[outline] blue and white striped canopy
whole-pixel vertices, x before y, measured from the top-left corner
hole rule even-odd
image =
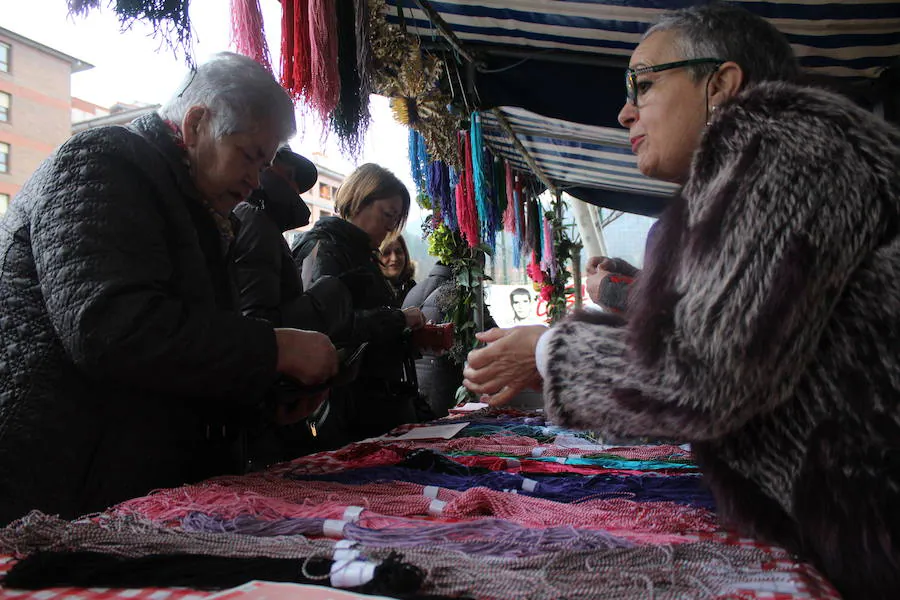
[[[698,3],[690,0],[432,0],[428,2],[465,47],[532,53],[538,57],[545,53],[563,52],[570,57],[619,61],[623,67],[644,31],[665,11]],[[647,179],[638,172],[624,130],[614,128],[614,105],[621,105],[624,93],[619,82],[614,90],[608,90],[602,110],[613,113],[601,127],[566,121],[512,107],[525,105],[508,96],[501,109],[521,142],[556,186],[597,192],[575,195],[596,203],[626,209],[628,194],[644,199],[638,212],[654,212],[674,187]],[[738,4],[769,20],[788,37],[803,68],[810,74],[848,81],[874,79],[900,55],[900,2],[849,0],[735,0]],[[441,34],[415,0],[388,0],[384,16],[425,40],[441,40]],[[524,170],[527,166],[507,135],[488,111],[483,113],[483,131],[492,148]],[[577,89],[559,89],[559,103],[570,102]],[[553,86],[552,73],[533,85]],[[604,192],[619,194],[611,201],[604,200]],[[621,83],[621,67],[617,76]]]

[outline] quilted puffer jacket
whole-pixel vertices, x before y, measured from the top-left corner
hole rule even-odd
[[[158,115],[150,115],[128,126],[93,129],[72,137],[38,168],[15,198],[0,225],[0,435],[0,524],[23,515],[31,508],[72,517],[163,486],[170,486],[231,470],[228,451],[229,425],[241,417],[242,407],[253,407],[275,379],[277,351],[272,325],[237,315],[227,249],[209,213],[200,203],[181,154]]]

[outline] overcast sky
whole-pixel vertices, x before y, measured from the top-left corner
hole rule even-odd
[[[106,107],[118,101],[131,102],[164,103],[177,87],[186,71],[183,55],[176,56],[156,38],[152,37],[152,28],[140,22],[123,34],[113,10],[106,8],[109,0],[100,0],[104,8],[90,12],[86,17],[68,17],[67,0],[0,0],[0,25],[6,28],[94,65],[93,69],[72,75],[72,95]],[[360,162],[377,162],[395,172],[413,192],[408,161],[406,128],[393,121],[386,98],[373,97],[372,105],[373,121]],[[201,62],[215,52],[230,49],[230,2],[226,0],[191,0],[191,16],[195,38],[195,58]],[[333,138],[322,144],[320,124],[298,116],[299,136],[291,142],[294,149],[308,156],[315,152],[323,152],[327,158],[323,163],[347,174],[357,165],[348,158],[341,155]],[[280,40],[281,3],[277,0],[260,0],[270,49],[273,54],[273,63],[277,65]]]

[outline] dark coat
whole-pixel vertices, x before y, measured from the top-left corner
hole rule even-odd
[[[182,155],[156,114],[140,118],[130,127],[97,128],[73,136],[37,169],[16,197],[0,224],[0,252],[4,257],[0,272],[0,523],[24,515],[30,508],[71,517],[165,486],[172,486],[226,471],[232,466],[225,445],[211,441],[243,407],[251,408],[276,378],[277,350],[272,326],[237,314],[226,246],[209,213],[200,203]]]
[[[244,315],[267,320],[275,326],[319,331],[336,338],[344,336],[352,321],[352,304],[349,290],[335,277],[322,277],[305,293],[288,245],[282,234],[284,230],[292,228],[297,223],[279,223],[271,212],[273,201],[258,190],[250,200],[238,204],[234,213],[241,222],[235,239],[234,253],[240,308]]]
[[[718,110],[694,158],[690,178],[661,219],[655,247],[631,299],[627,324],[603,315],[601,323],[564,322],[554,329],[549,340],[550,361],[544,389],[549,413],[562,423],[624,435],[651,435],[689,440],[715,492],[720,517],[745,533],[775,540],[815,562],[847,598],[900,598],[900,298],[900,131],[843,98],[824,91],[781,84],[765,84],[752,88]]]
[[[314,283],[325,276],[340,277],[352,294],[354,313],[352,330],[347,340],[335,340],[340,345],[355,346],[363,342],[369,343],[360,367],[358,379],[343,392],[333,391],[333,398],[344,394],[347,422],[353,430],[352,438],[366,437],[383,433],[397,425],[416,420],[411,401],[416,392],[415,375],[407,338],[405,316],[399,308],[392,287],[382,273],[379,261],[366,233],[351,223],[337,217],[327,217],[318,221],[313,228],[302,236],[292,251],[295,262],[299,266],[304,283]]]

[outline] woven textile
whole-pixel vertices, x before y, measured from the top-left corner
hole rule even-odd
[[[0,531],[0,554],[23,555],[38,549],[76,548],[136,556],[159,552],[282,558],[332,557],[339,538],[352,542],[363,558],[380,563],[392,552],[426,572],[427,594],[493,599],[622,599],[743,598],[760,600],[839,599],[832,589],[810,566],[795,561],[785,550],[736,536],[719,526],[688,449],[673,445],[612,446],[573,431],[547,425],[541,416],[487,411],[469,416],[471,436],[448,440],[400,441],[390,438],[414,426],[400,427],[387,437],[301,458],[253,475],[219,477],[197,484],[162,490],[124,502],[100,515],[72,523],[35,513]],[[26,593],[0,589],[0,598],[105,600],[113,598],[199,600],[205,593],[188,590],[54,590]],[[0,556],[0,573],[8,565]]]

